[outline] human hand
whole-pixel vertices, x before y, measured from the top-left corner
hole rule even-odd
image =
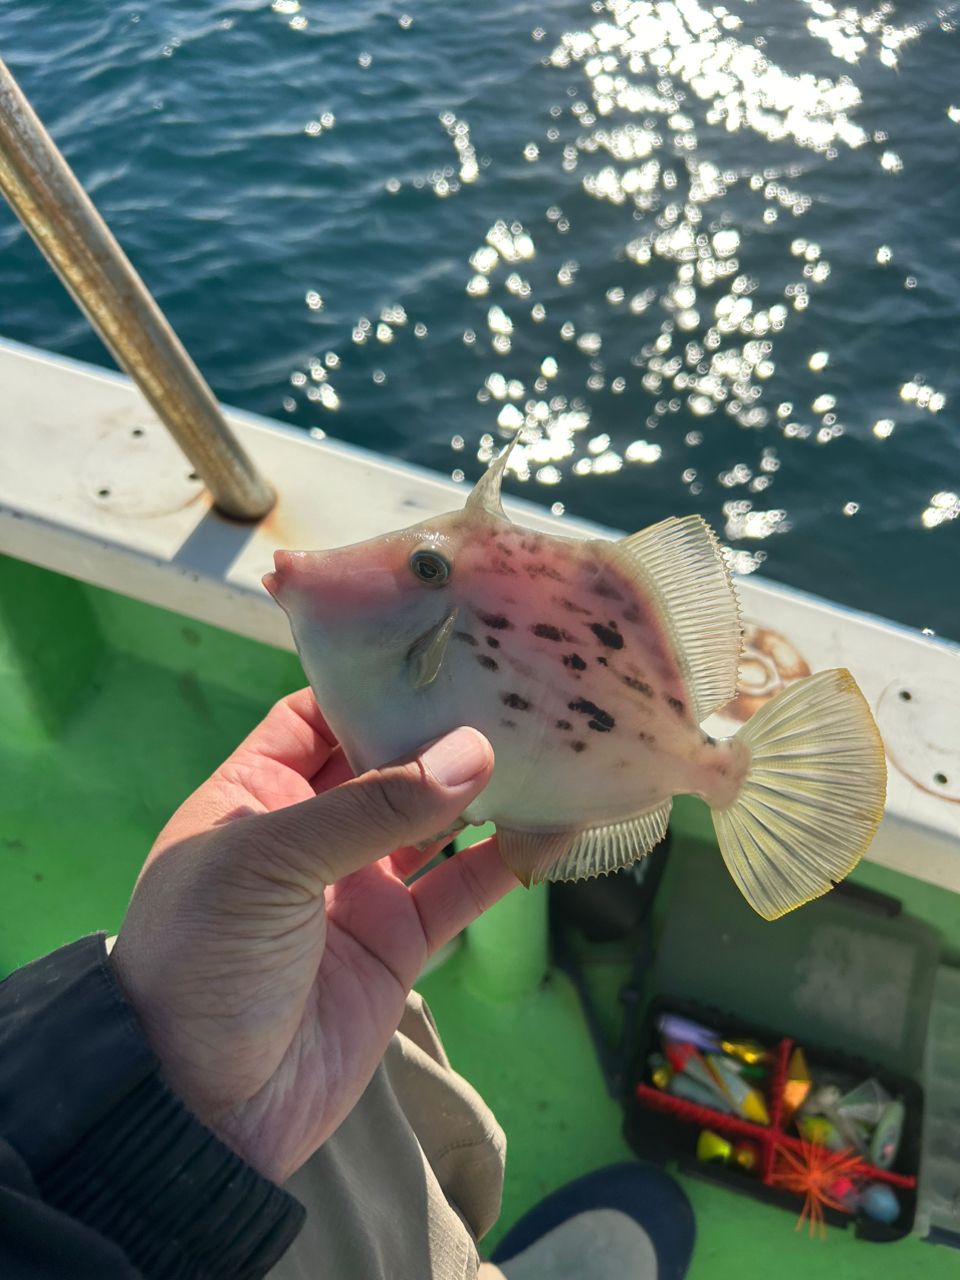
[[[145,864],[110,959],[159,1059],[165,1079],[202,1121],[265,1176],[282,1183],[322,1144],[359,1100],[402,1017],[405,998],[428,956],[517,884],[490,839],[458,854],[408,886],[404,881],[427,862],[439,845],[420,852],[412,846],[448,828],[488,781],[494,756],[485,738],[473,729],[458,729],[406,761],[354,778],[308,688],[284,698],[219,769],[183,804],[160,834]]]

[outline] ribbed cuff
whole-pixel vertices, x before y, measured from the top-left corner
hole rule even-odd
[[[101,934],[73,944],[15,973],[0,986],[0,1131],[25,1160],[44,1199],[118,1244],[148,1280],[255,1280],[275,1263],[299,1232],[305,1212],[296,1200],[262,1177],[203,1126],[161,1080],[159,1066],[109,967]]]

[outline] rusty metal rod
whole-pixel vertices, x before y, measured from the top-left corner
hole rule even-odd
[[[206,484],[219,511],[233,518],[257,520],[273,507],[274,496],[225,422],[215,397],[140,278],[28,102],[8,68],[0,58],[0,190],[109,349],[138,386]]]

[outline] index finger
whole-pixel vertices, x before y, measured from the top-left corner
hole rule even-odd
[[[519,884],[517,877],[502,861],[495,834],[462,850],[425,874],[411,885],[409,891],[416,905],[425,937],[429,956],[454,937]]]
[[[309,780],[321,769],[337,746],[337,740],[320,711],[311,689],[307,687],[287,695],[275,704],[261,723],[252,730],[231,756],[231,760],[252,755],[271,760]]]

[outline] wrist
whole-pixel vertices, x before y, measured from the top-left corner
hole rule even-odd
[[[123,944],[122,935],[106,940],[107,964],[123,997],[135,1015],[143,1036],[155,1056],[159,1076],[168,1090],[177,1097],[194,1118],[234,1155],[246,1163],[262,1177],[279,1185],[293,1171],[279,1170],[249,1138],[250,1125],[242,1117],[244,1104],[235,1107],[224,1104],[211,1090],[201,1091],[194,1087],[197,1071],[174,1046],[177,1037],[167,1033],[132,976],[135,966],[129,963],[129,947]],[[209,1079],[216,1080],[215,1065],[208,1073]]]
[[[303,1213],[297,1202],[264,1179],[198,1121],[161,1078],[159,1066],[108,964],[102,937],[91,936],[18,971],[0,986],[0,1132],[25,1162],[44,1200],[116,1243],[145,1275],[261,1276],[282,1253],[301,1225]]]

